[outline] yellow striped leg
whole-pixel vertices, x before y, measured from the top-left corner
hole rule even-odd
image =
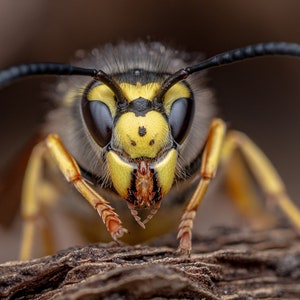
[[[210,127],[209,132],[202,159],[202,164],[200,173],[201,177],[200,181],[192,197],[188,203],[182,216],[181,221],[179,226],[179,230],[177,238],[180,239],[179,250],[181,252],[190,254],[191,248],[191,243],[193,223],[197,210],[203,198],[208,186],[210,182],[214,177],[216,173],[219,162],[220,154],[225,134],[226,129],[226,125],[222,120],[218,119],[214,119]]]
[[[114,211],[114,210],[104,198],[93,190],[86,182],[82,177],[78,166],[76,162],[70,154],[68,153],[58,135],[54,134],[51,134],[47,137],[46,142],[47,146],[62,173],[66,177],[67,181],[73,183],[75,187],[81,194],[97,211],[105,224],[108,231],[111,235],[114,240],[116,240],[121,237],[122,237],[124,233],[127,233],[127,229],[123,228],[121,225],[122,223],[118,215]]]
[[[28,163],[24,178],[22,191],[21,212],[23,223],[23,228],[21,246],[19,256],[21,260],[26,260],[32,257],[34,241],[36,234],[36,229],[38,228],[43,239],[43,246],[45,254],[53,253],[54,249],[53,235],[47,223],[47,219],[43,210],[43,206],[50,203],[52,199],[55,199],[55,192],[50,188],[48,183],[45,180],[43,176],[43,165],[45,161],[47,149],[43,142],[38,144],[34,147]]]
[[[228,163],[232,157],[233,154],[236,149],[240,150],[259,185],[267,198],[273,200],[279,207],[287,218],[288,218],[298,231],[300,231],[300,214],[299,210],[290,199],[287,194],[283,183],[279,175],[269,160],[261,150],[243,133],[235,131],[230,131],[227,136],[224,145],[222,155],[222,160],[227,167],[229,167]],[[250,211],[251,203],[248,206]]]

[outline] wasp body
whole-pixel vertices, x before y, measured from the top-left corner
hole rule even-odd
[[[105,191],[109,193],[108,200],[120,216],[129,210],[123,205],[125,199],[133,215],[141,226],[145,227],[144,222],[148,222],[157,211],[160,206],[162,199],[167,210],[179,211],[175,214],[178,218],[186,201],[185,193],[181,191],[181,197],[174,197],[184,186],[190,189],[187,180],[200,169],[200,157],[209,127],[214,114],[214,107],[211,91],[202,86],[203,76],[185,82],[176,84],[166,93],[163,105],[158,105],[153,101],[164,80],[178,69],[194,62],[196,58],[186,60],[187,54],[167,48],[159,43],[146,44],[141,43],[115,45],[109,45],[102,49],[95,49],[90,56],[82,61],[80,65],[102,70],[114,78],[128,102],[127,106],[116,103],[114,92],[106,85],[96,80],[92,81],[86,77],[62,80],[58,85],[56,97],[58,105],[49,115],[45,130],[46,135],[53,132],[57,133],[68,151],[79,165],[82,173],[98,188],[100,195]],[[125,215],[124,221],[131,232],[126,241],[139,242],[159,234],[156,230],[144,230],[136,232],[136,223],[126,222],[129,217]],[[166,222],[159,230],[161,234],[169,231],[172,226]],[[163,207],[159,218],[164,218]],[[139,214],[146,219],[140,221]],[[175,190],[168,198],[171,189]],[[62,127],[62,120],[67,125]]]
[[[222,163],[229,170],[234,151],[240,151],[266,194],[276,199],[279,206],[296,226],[300,228],[300,215],[287,196],[280,178],[268,160],[248,138],[237,132],[226,133],[226,125],[222,120],[216,119],[212,92],[205,87],[202,75],[188,76],[207,67],[198,65],[186,68],[201,59],[182,52],[178,52],[159,43],[141,43],[110,45],[96,50],[77,64],[82,68],[94,68],[79,70],[77,75],[85,75],[82,70],[91,70],[92,80],[83,76],[63,79],[57,85],[55,93],[57,107],[48,116],[44,131],[47,138],[35,147],[26,173],[22,198],[23,205],[24,229],[21,255],[24,259],[30,256],[38,218],[47,214],[51,206],[60,198],[70,198],[67,206],[71,211],[77,205],[74,197],[81,194],[98,212],[112,238],[116,240],[129,235],[128,242],[140,242],[166,232],[179,225],[180,250],[188,253],[191,249],[191,232],[196,211],[211,180],[215,176],[218,164]],[[75,196],[73,188],[67,189],[59,178],[58,169],[69,182],[73,183],[78,192]],[[259,47],[251,47],[261,56],[275,51],[266,46],[262,55]],[[88,215],[83,224],[87,224],[88,232],[95,228]],[[44,72],[32,64],[29,72],[36,74]],[[97,226],[96,230],[100,241],[104,238],[103,231]],[[79,219],[83,218],[85,209],[75,211]],[[52,65],[46,73],[62,74],[66,71],[52,71]],[[44,234],[48,244],[53,244],[50,235]],[[8,71],[8,78],[18,77],[12,72]],[[243,51],[244,55],[252,57],[251,51]],[[257,210],[250,205],[249,214]],[[237,188],[231,180],[235,196]],[[6,81],[6,74],[4,70],[2,82]],[[281,54],[279,45],[275,54]],[[226,57],[224,64],[232,61]],[[67,74],[77,71],[67,69]],[[155,215],[155,220],[145,226]],[[212,61],[216,66],[221,62]],[[239,58],[241,53],[233,54]],[[137,231],[138,223],[142,228]]]

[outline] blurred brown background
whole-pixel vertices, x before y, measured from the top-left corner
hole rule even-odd
[[[296,0],[244,0],[221,1],[213,0],[206,1],[196,0],[178,1],[144,0],[146,1],[128,0],[102,1],[98,0],[63,0],[59,1],[43,0],[1,0],[0,5],[0,69],[16,64],[38,61],[52,61],[67,62],[77,49],[87,49],[110,42],[125,40],[147,39],[167,41],[187,50],[204,52],[208,56],[234,48],[264,41],[288,41],[300,43],[300,2]],[[300,187],[298,181],[300,169],[300,110],[300,59],[280,58],[263,58],[209,71],[210,84],[215,90],[221,115],[231,126],[247,133],[267,154],[280,172],[294,201],[300,204]],[[53,79],[44,78],[21,81],[0,91],[1,103],[1,126],[0,169],[4,167],[15,155],[38,128],[49,106],[43,93],[45,81],[51,83]],[[9,201],[1,198],[0,201]]]

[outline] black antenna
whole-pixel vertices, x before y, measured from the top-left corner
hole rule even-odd
[[[0,87],[8,84],[12,81],[19,78],[28,76],[41,75],[72,75],[89,76],[94,78],[95,80],[100,81],[107,85],[116,95],[117,101],[120,105],[127,106],[127,101],[125,97],[124,97],[120,88],[113,78],[108,75],[102,71],[98,71],[94,69],[90,69],[77,67],[67,64],[55,63],[32,63],[30,64],[23,64],[18,66],[14,66],[5,70],[0,71]]]
[[[89,69],[77,67],[68,64],[54,63],[33,63],[29,64],[23,64],[18,66],[14,66],[9,68],[5,70],[0,71],[0,87],[8,84],[12,81],[19,78],[28,76],[39,75],[74,75],[89,76],[94,77],[97,75],[98,71],[94,69]]]
[[[248,46],[232,50],[214,56],[208,59],[203,61],[199,64],[182,69],[173,74],[166,79],[162,85],[162,86],[156,100],[158,102],[163,102],[163,97],[170,87],[194,73],[199,71],[224,65],[229,64],[243,60],[257,57],[262,56],[277,55],[300,56],[300,45],[295,43],[277,42],[270,42],[268,43],[262,43]]]
[[[214,56],[208,59],[203,61],[199,64],[182,69],[169,76],[164,82],[155,100],[158,105],[162,104],[164,95],[173,85],[194,73],[203,70],[244,60],[261,56],[277,55],[300,56],[300,45],[295,43],[277,42],[271,42],[269,43],[262,43],[248,46],[228,51]],[[94,69],[90,69],[77,67],[68,64],[54,63],[33,63],[16,66],[0,71],[0,87],[5,85],[16,79],[27,76],[40,75],[73,75],[88,76],[92,77],[96,80],[101,81],[111,88],[116,95],[118,104],[122,107],[127,105],[128,103],[119,87],[112,77],[106,74],[102,70],[98,71]]]
[[[123,94],[121,89],[119,85],[115,82],[113,78],[101,70],[99,70],[96,75],[93,76],[95,80],[103,82],[106,85],[113,91],[116,97],[116,101],[119,106],[121,109],[125,109],[125,107],[127,107],[128,102],[124,95]]]

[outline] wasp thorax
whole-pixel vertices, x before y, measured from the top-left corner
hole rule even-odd
[[[170,145],[170,136],[168,123],[161,113],[154,111],[150,111],[142,116],[138,116],[133,112],[127,112],[120,116],[116,123],[114,130],[113,147],[125,152],[131,159],[144,158],[148,158],[155,159],[162,150],[168,145]]]

